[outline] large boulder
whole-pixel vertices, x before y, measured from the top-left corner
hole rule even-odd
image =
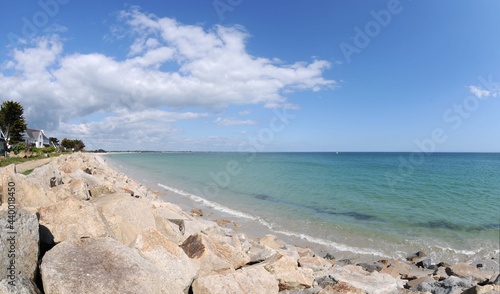
[[[393,261],[384,267],[380,270],[380,273],[386,273],[396,278],[398,278],[402,276],[405,277],[412,276],[412,272],[416,271],[416,269],[409,264],[402,261]]]
[[[158,231],[150,229],[137,237],[132,246],[132,247],[137,249],[143,257],[149,261],[162,271],[164,271],[169,278],[168,282],[172,287],[177,286],[178,288],[178,292],[187,292],[193,280],[197,275],[200,267],[199,264],[189,258],[179,246],[169,241]]]
[[[88,173],[82,170],[77,170],[72,173],[71,173],[67,175],[74,179],[80,179],[82,180],[91,188],[98,185],[102,184],[102,180],[100,179],[96,176]]]
[[[199,262],[201,267],[200,272],[200,276],[202,276],[214,273],[222,273],[228,271],[233,271],[248,263],[250,259],[244,252],[227,243],[223,243],[211,236],[200,233],[200,234],[191,235],[181,246],[185,253],[191,258]]]
[[[186,214],[178,207],[169,203],[163,202],[153,202],[152,204],[153,210],[152,210],[157,228],[168,240],[177,244],[182,244],[189,235],[186,235],[185,230],[186,223],[189,219],[188,215]]]
[[[369,293],[377,294],[378,293],[398,293],[399,290],[403,288],[403,281],[388,274],[382,273],[375,271],[370,273],[362,269],[360,266],[347,265],[343,267],[335,266],[325,273],[325,276],[329,276],[337,281],[345,283]]]
[[[4,191],[7,187],[9,182],[15,183],[16,193],[18,195],[22,195],[22,197],[18,197],[16,201],[18,206],[27,208],[30,207],[37,208],[37,207],[50,205],[56,202],[58,197],[53,193],[48,193],[51,191],[47,191],[41,183],[39,183],[28,181],[26,176],[21,174],[7,174],[3,179],[3,183]],[[6,195],[5,190],[3,195]],[[48,182],[51,179],[47,179]]]
[[[169,283],[170,279],[167,273],[159,269],[141,256],[135,249],[128,248],[121,243],[111,238],[87,238],[83,239],[61,242],[45,254],[41,266],[41,273],[45,294],[84,293],[104,294],[111,293],[139,293],[146,294],[150,293],[183,294],[179,289],[178,285]]]
[[[65,157],[60,160],[58,160],[58,165],[60,166],[60,170],[68,174],[74,172],[78,170],[84,170],[89,167],[89,164],[87,163],[84,155],[78,153],[74,153],[69,156]]]
[[[477,281],[480,282],[484,281],[488,279],[494,278],[493,273],[491,272],[479,270],[477,267],[464,263],[457,263],[447,268],[446,271],[451,277],[451,275],[456,276],[462,278],[472,277],[472,279]]]
[[[86,201],[91,199],[90,191],[88,185],[84,180],[79,178],[75,178],[75,179],[70,180],[68,184],[67,184],[62,187],[67,191],[62,192],[68,194],[66,195],[71,195],[73,198]]]
[[[313,270],[315,272],[323,271],[327,270],[333,266],[332,263],[318,256],[305,256],[300,258],[298,261],[300,267],[309,268]]]
[[[102,195],[112,194],[116,192],[111,184],[107,183],[103,184],[96,185],[90,188],[90,193],[92,197],[98,197]]]
[[[13,205],[12,202],[9,210],[8,204],[0,207],[0,275],[1,279],[7,279],[7,283],[13,281],[15,283],[24,275],[30,279],[34,279],[37,266],[39,248],[38,244],[39,240],[38,225],[38,221],[36,215],[23,209]]]
[[[295,289],[300,289],[311,288],[314,281],[313,270],[308,268],[299,268],[297,262],[294,258],[278,253],[264,263],[264,268],[272,274],[279,283],[279,287],[280,291],[282,290]]]
[[[439,294],[445,294],[452,293],[450,294],[459,293],[463,293],[467,289],[473,287],[476,283],[472,281],[472,277],[462,278],[455,276],[450,276],[450,277],[442,281],[431,283],[424,283],[426,282],[421,283],[417,286],[417,290],[423,292],[429,292]]]
[[[66,240],[79,239],[83,237],[102,237],[108,234],[106,226],[94,204],[86,201],[82,201],[71,197],[64,201],[45,207],[39,208],[39,222],[42,227],[40,239],[47,244],[58,243]]]
[[[96,205],[98,210],[102,215],[108,228],[110,229],[115,239],[128,246],[136,239],[138,235],[147,230],[152,229],[156,229],[156,225],[150,202],[142,199],[131,197],[130,195],[123,193],[113,193],[115,194],[104,195],[91,201]]]
[[[256,263],[264,261],[270,258],[275,254],[276,254],[276,250],[273,249],[266,246],[261,245],[257,243],[253,243],[247,253],[249,255],[250,259],[250,263]]]
[[[192,286],[193,294],[226,294],[235,293],[250,294],[254,293],[265,294],[273,294],[278,293],[279,289],[277,280],[267,271],[262,266],[258,265],[241,269],[237,271],[224,274],[206,276],[196,279]]]
[[[54,161],[44,165],[36,168],[31,172],[27,178],[28,181],[38,184],[44,188],[48,189],[52,187],[50,179],[55,178],[55,184],[57,185],[61,184],[62,178],[63,176],[57,165],[55,161]]]
[[[0,294],[10,294],[14,293],[19,294],[39,294],[41,293],[33,281],[23,275],[20,275],[15,283],[10,283],[8,278],[0,281]]]
[[[479,286],[481,285],[477,285],[473,287],[466,290],[467,291],[462,292],[462,294],[491,294],[500,293],[500,285],[487,285]]]

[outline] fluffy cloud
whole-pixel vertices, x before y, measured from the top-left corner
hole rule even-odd
[[[71,137],[78,133],[78,138],[82,138],[87,145],[110,150],[130,149],[143,149],[136,146],[141,146],[145,149],[153,149],[157,146],[161,146],[175,148],[177,142],[173,142],[171,139],[182,131],[172,126],[172,123],[181,120],[192,120],[210,116],[208,113],[178,112],[170,112],[158,110],[146,110],[132,113],[127,110],[122,110],[114,115],[107,117],[101,121],[76,124],[62,123],[59,132],[62,137]]]
[[[496,97],[498,93],[500,91],[493,89],[493,91],[482,89],[476,86],[472,85],[473,86],[469,86],[469,91],[474,95],[479,98],[486,97],[491,97],[489,96]]]
[[[266,107],[298,107],[287,102],[284,93],[304,90],[313,91],[335,86],[337,82],[323,78],[323,73],[331,64],[322,60],[284,64],[268,58],[252,56],[246,50],[248,35],[242,27],[217,26],[207,31],[202,26],[182,24],[171,18],[163,18],[141,12],[137,7],[120,13],[121,27],[134,39],[124,60],[98,53],[65,53],[63,43],[58,35],[45,36],[28,42],[27,46],[13,49],[8,60],[4,61],[0,73],[0,97],[4,100],[10,99],[20,101],[25,107],[25,113],[30,126],[53,131],[57,134],[78,137],[85,133],[90,137],[101,129],[109,130],[107,134],[108,139],[124,140],[128,136],[149,140],[156,138],[167,138],[177,131],[173,125],[178,120],[204,118],[209,113],[169,112],[160,109],[184,109],[188,108],[205,109],[209,112],[232,105],[260,104]],[[256,123],[251,120],[222,119],[214,123],[221,126]],[[96,113],[110,114],[100,120],[83,123],[74,123],[75,119],[83,119]]]
[[[220,126],[226,126],[245,125],[253,125],[257,124],[257,121],[251,120],[240,120],[232,118],[223,118],[219,117],[213,122]]]

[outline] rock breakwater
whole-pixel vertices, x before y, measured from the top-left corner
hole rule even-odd
[[[382,260],[371,264],[334,260],[335,252],[331,252],[326,258],[316,255],[311,249],[287,244],[271,234],[256,240],[250,240],[242,233],[220,226],[223,221],[207,220],[201,211],[186,212],[176,205],[160,200],[158,194],[107,165],[105,158],[94,154],[76,153],[55,158],[49,163],[36,169],[29,175],[18,174],[13,166],[0,169],[2,180],[2,192],[0,212],[0,293],[166,293],[171,294],[198,293],[305,293],[500,293],[500,284],[497,271],[465,263],[451,265],[431,262],[422,251],[404,260]]]

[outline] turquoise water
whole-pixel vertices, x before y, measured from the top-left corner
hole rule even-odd
[[[133,170],[164,189],[170,190],[241,218],[252,219],[265,225],[274,231],[298,237],[330,247],[334,250],[346,250],[392,257],[405,255],[413,250],[428,249],[442,256],[457,254],[469,258],[476,256],[480,258],[498,255],[500,235],[500,154],[471,154],[451,153],[421,154],[399,153],[262,153],[255,154],[231,153],[136,153],[107,155],[110,159],[129,170]]]

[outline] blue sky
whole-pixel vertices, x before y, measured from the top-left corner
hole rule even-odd
[[[256,1],[234,0],[200,1],[102,1],[43,0],[36,1],[4,1],[0,14],[0,99],[20,101],[30,128],[43,128],[49,136],[83,139],[89,149],[125,150],[270,151],[462,151],[500,152],[500,22],[498,1]]]

